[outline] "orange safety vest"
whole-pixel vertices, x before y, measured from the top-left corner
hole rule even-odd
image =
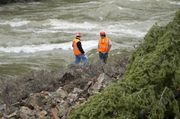
[[[102,39],[101,37],[99,41],[98,51],[101,52],[105,52],[105,53],[109,51],[109,40],[107,37],[106,37]]]
[[[75,38],[73,41],[73,45],[72,43],[74,55],[81,55],[81,53],[77,46],[77,44],[80,40]]]

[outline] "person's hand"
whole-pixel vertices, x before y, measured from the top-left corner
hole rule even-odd
[[[87,58],[87,55],[85,53],[81,55],[83,55],[83,56]]]

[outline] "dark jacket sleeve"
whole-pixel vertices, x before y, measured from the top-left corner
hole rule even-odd
[[[77,45],[78,48],[81,53],[84,54],[85,53],[82,47],[81,42],[78,42]]]

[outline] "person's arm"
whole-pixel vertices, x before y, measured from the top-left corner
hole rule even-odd
[[[108,50],[109,52],[112,46],[112,43],[109,39]]]
[[[100,48],[99,44],[100,40],[98,43],[97,51],[99,51],[99,46]]]
[[[72,43],[72,47],[74,47],[74,40]]]
[[[85,53],[82,47],[81,42],[78,42],[77,45],[78,48],[81,53],[84,54]]]

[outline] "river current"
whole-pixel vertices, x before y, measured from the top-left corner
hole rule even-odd
[[[22,72],[41,69],[50,69],[54,67],[57,69],[67,65],[73,61],[71,42],[77,32],[82,32],[82,42],[84,50],[87,52],[97,47],[100,31],[106,31],[109,38],[112,40],[114,48],[121,49],[131,49],[135,45],[141,42],[143,38],[150,28],[156,23],[159,25],[166,25],[174,16],[175,11],[180,8],[180,1],[176,0],[48,0],[40,2],[22,3],[17,3],[8,5],[0,6],[0,76],[11,75],[15,75]]]

